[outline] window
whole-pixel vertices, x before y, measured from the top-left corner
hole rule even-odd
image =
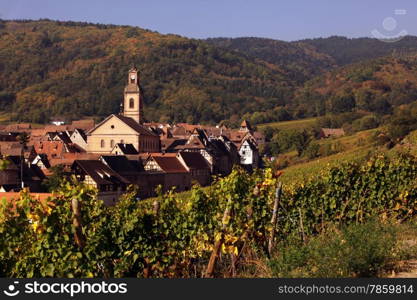
[[[111,129],[114,129],[116,127],[113,125],[111,125]]]
[[[133,109],[134,107],[134,100],[135,99],[131,98],[129,100],[129,108]]]
[[[101,143],[101,148],[104,148],[105,146],[105,142],[102,138]]]
[[[110,147],[113,148],[114,146],[114,140],[111,140],[110,143]]]
[[[124,144],[124,140],[122,138],[120,141],[121,144]]]

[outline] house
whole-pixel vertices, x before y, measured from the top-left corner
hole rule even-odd
[[[257,146],[259,147],[264,145],[265,143],[265,136],[262,132],[256,131],[252,133],[253,138],[255,141]]]
[[[11,124],[7,125],[4,129],[4,131],[9,132],[30,132],[32,128],[32,125],[29,123],[20,123],[16,124]]]
[[[319,136],[322,138],[337,137],[341,137],[345,135],[345,132],[343,128],[321,128]]]
[[[20,191],[22,186],[21,183],[21,171],[23,171],[23,179],[24,187],[28,187],[31,192],[42,192],[43,189],[41,183],[45,177],[43,173],[37,165],[33,165],[24,158],[22,162],[21,157],[22,156],[18,155],[16,156],[11,156],[3,157],[6,161],[6,169],[1,171],[0,172],[0,191],[3,192],[16,191]]]
[[[228,175],[231,171],[234,163],[234,161],[230,159],[232,155],[229,150],[224,141],[224,139],[216,138],[209,138],[204,129],[195,128],[190,136],[187,140],[177,140],[166,149],[167,152],[198,152],[205,158],[210,166],[212,174]]]
[[[67,131],[59,131],[55,132],[48,132],[45,134],[44,141],[61,141],[65,144],[71,144],[72,142],[69,135]]]
[[[139,154],[135,147],[134,148],[133,144],[117,143],[113,149],[112,148],[111,154],[116,155],[135,155]]]
[[[103,201],[105,205],[110,206],[114,205],[125,191],[129,181],[114,171],[102,162],[97,160],[75,160],[71,168],[73,172],[79,181],[92,186],[98,189],[98,198]]]
[[[70,141],[75,145],[76,145],[85,151],[87,150],[87,137],[84,131],[84,130],[76,128],[75,128],[73,132],[69,135]],[[67,133],[69,133],[68,130]]]
[[[63,157],[63,154],[68,152],[64,143],[65,142],[59,141],[38,141],[40,142],[35,142],[33,146],[37,154],[45,154],[48,158],[49,159],[55,158],[59,158]]]
[[[211,181],[211,177],[210,166],[201,154],[196,152],[183,152],[178,152],[177,157],[187,170],[190,173],[191,181],[196,181],[202,186],[209,185]]]
[[[148,172],[144,170],[144,167],[141,159],[136,156],[136,159],[130,159],[126,156],[120,156],[122,155],[114,156],[107,155],[109,156],[101,156],[100,159],[101,161],[123,177],[129,180],[130,184],[136,185],[139,189],[137,196],[142,199],[150,197],[156,196],[156,190],[159,185],[164,186],[165,182],[165,172]],[[149,158],[151,156],[147,156],[145,160]]]
[[[174,152],[176,152],[177,147],[185,145],[187,143],[187,139],[172,138],[168,138],[166,139],[162,138],[161,141],[161,151],[165,153]]]
[[[1,158],[6,160],[6,168],[0,171],[0,192],[4,193],[2,192],[18,191],[21,189],[20,176],[20,166],[15,164],[14,162],[7,157],[6,157]]]
[[[249,122],[250,121],[244,120],[243,120],[240,126],[240,127],[239,131],[244,132],[252,132],[252,128]]]
[[[240,163],[243,167],[249,171],[253,170],[259,166],[259,155],[258,150],[256,146],[250,139],[245,139],[242,143],[239,148],[239,153],[241,158]]]
[[[118,155],[117,156],[113,155],[104,155],[99,158],[99,160],[124,178],[128,180],[130,184],[136,184],[141,171],[143,172],[143,167],[129,160],[126,156]]]
[[[62,157],[52,158],[48,158],[49,163],[51,167],[61,165],[63,166],[65,171],[69,173],[71,172],[71,168],[75,160],[98,160],[100,156],[101,155],[95,154],[90,154],[86,153],[82,152],[84,153],[64,153]],[[51,173],[49,172],[44,172],[44,173],[49,175]],[[47,170],[50,171],[50,169]]]
[[[182,139],[187,139],[190,135],[191,133],[187,131],[185,127],[177,125],[175,125],[170,131],[173,138]]]
[[[46,132],[58,132],[73,131],[76,129],[80,129],[84,131],[85,132],[93,128],[95,124],[95,121],[91,119],[88,119],[84,120],[76,120],[71,123],[72,124],[52,125],[46,125],[42,130]],[[33,128],[32,131],[34,131]]]
[[[0,141],[3,142],[18,142],[17,137],[17,135],[3,132],[0,132]]]
[[[24,146],[17,141],[0,141],[0,153],[3,155],[20,155],[23,147]]]
[[[76,129],[81,130],[84,132],[85,132],[95,127],[95,121],[92,119],[84,119],[82,120],[76,120],[72,121],[70,128],[70,130],[74,130],[75,131]]]
[[[175,187],[177,191],[183,191],[191,189],[191,179],[190,174],[186,168],[181,162],[178,158],[176,153],[152,153],[148,159],[144,163],[144,168],[147,173],[152,174],[164,174],[164,183],[163,185],[164,191],[170,190],[171,188]]]
[[[38,166],[41,170],[49,169],[51,166],[48,159],[47,155],[43,154],[37,154],[35,158],[31,161],[31,164],[34,165]]]

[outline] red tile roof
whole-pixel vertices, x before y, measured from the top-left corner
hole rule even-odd
[[[343,128],[322,128],[321,130],[324,137],[334,136],[337,137],[344,136],[345,134],[345,132]]]
[[[77,129],[81,129],[85,131],[87,131],[95,127],[95,121],[92,119],[87,119],[85,120],[74,120],[71,125],[72,129],[73,130]]]
[[[6,126],[4,130],[7,131],[12,132],[14,131],[29,130],[33,127],[32,126],[30,123],[19,123],[17,124],[10,124]]]
[[[189,169],[206,169],[210,170],[210,167],[206,159],[198,152],[187,152],[183,151],[178,153],[179,157],[180,155]]]
[[[36,153],[41,154],[45,154],[47,155],[49,159],[57,158],[61,158],[65,152],[64,142],[60,141],[39,141],[34,143],[34,146]]]
[[[13,210],[15,210],[17,201],[20,200],[20,192],[0,192],[0,200],[1,202],[4,198],[8,203],[12,204]],[[51,206],[52,203],[48,201],[49,198],[54,197],[54,194],[50,193],[31,193],[29,194],[34,200],[38,200],[44,206],[49,205],[47,206]]]
[[[152,154],[152,159],[156,160],[155,161],[165,173],[186,173],[188,172],[181,162],[180,162],[175,153],[168,153],[170,154],[160,155],[156,155]]]

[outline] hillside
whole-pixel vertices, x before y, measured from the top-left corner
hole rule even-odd
[[[299,118],[314,117],[330,113],[337,113],[353,111],[369,111],[383,114],[390,113],[393,107],[414,101],[417,95],[416,67],[417,37],[409,36],[393,44],[370,38],[356,38],[352,39],[334,36],[334,37],[303,40],[295,42],[286,42],[263,38],[222,38],[210,39],[206,41],[222,48],[244,54],[249,57],[273,64],[287,71],[298,85],[295,89],[295,97],[286,103],[286,107],[273,110],[275,117],[270,113],[244,115],[254,123],[261,123],[279,121],[285,121],[291,118]]]
[[[298,90],[294,105],[301,105],[310,114],[339,113],[353,111],[369,111],[384,114],[391,113],[392,108],[400,105],[410,103],[417,100],[417,54],[400,57],[386,57],[358,63],[350,65],[334,70],[316,78],[306,83],[303,89]]]
[[[83,117],[93,117],[101,119],[109,114],[118,112],[128,69],[135,63],[141,72],[141,83],[145,99],[145,116],[148,120],[166,122],[215,123],[228,119],[230,125],[236,125],[242,117],[254,116],[253,124],[317,116],[330,112],[348,111],[357,109],[385,113],[390,111],[393,106],[413,101],[417,92],[415,77],[415,57],[409,54],[417,49],[417,37],[408,37],[396,43],[384,43],[374,39],[350,39],[339,37],[297,41],[292,43],[260,38],[220,38],[204,40],[189,39],[175,35],[165,35],[135,27],[41,20],[37,21],[0,21],[0,114],[9,116],[1,121],[23,121],[42,123],[54,118],[76,119]]]
[[[127,71],[134,62],[141,72],[141,81],[145,99],[146,118],[155,121],[218,122],[224,119],[237,119],[244,113],[259,110],[265,110],[284,103],[290,96],[294,84],[285,70],[274,65],[259,61],[238,53],[218,48],[201,41],[189,39],[174,35],[164,35],[134,27],[43,20],[41,21],[2,21],[0,26],[0,110],[12,110],[11,119],[19,121],[44,122],[54,117],[78,118],[82,116],[95,116],[99,118],[118,111]]]
[[[286,70],[292,77],[294,81],[301,83],[309,79],[337,66],[335,61],[330,55],[319,52],[312,46],[306,43],[291,43],[265,38],[260,38],[248,37],[246,38],[217,38],[207,39],[206,41],[216,46],[242,53],[251,57],[259,59],[278,66]]]
[[[296,42],[297,44],[313,46],[319,53],[330,56],[334,60],[337,65],[342,66],[349,64],[390,55],[397,57],[417,51],[417,37],[412,36],[408,36],[396,42],[384,42],[374,38],[349,38],[336,36],[325,38],[307,39]]]
[[[417,37],[412,36],[408,36],[394,43],[384,42],[374,38],[349,38],[338,36],[301,40],[293,42],[286,42],[272,39],[251,37],[233,38],[217,38],[207,39],[206,41],[215,45],[229,50],[233,50],[268,62],[286,68],[296,75],[298,80],[309,79],[314,75],[318,75],[325,71],[333,68],[371,59],[392,55],[396,57],[409,54],[417,51]]]

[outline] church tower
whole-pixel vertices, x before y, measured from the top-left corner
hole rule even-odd
[[[139,74],[137,69],[134,67],[129,70],[128,75],[128,82],[124,90],[123,114],[125,117],[129,117],[133,119],[138,123],[142,124],[143,120],[143,101],[139,84]]]

